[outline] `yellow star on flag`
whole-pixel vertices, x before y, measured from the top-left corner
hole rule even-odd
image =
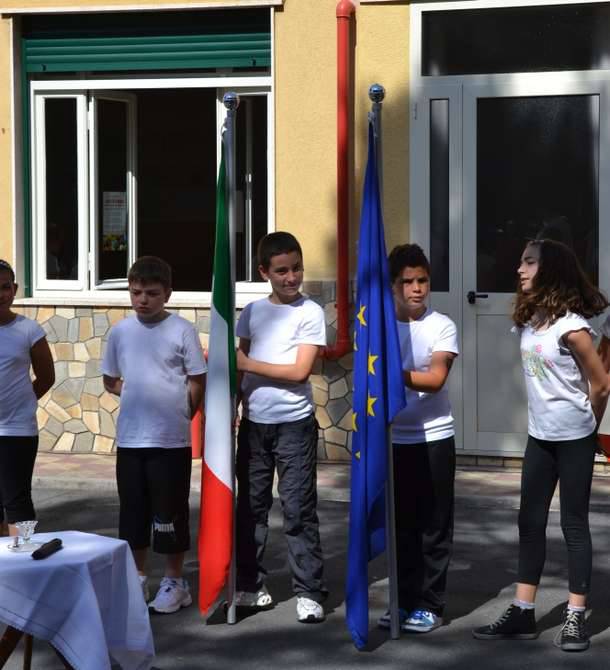
[[[357,414],[358,413],[354,412],[352,414],[352,430],[353,432],[357,432]]]
[[[373,355],[369,353],[368,358],[368,373],[374,375],[376,374],[374,366],[375,362],[379,357],[378,355]]]
[[[374,404],[377,400],[378,398],[370,396],[370,394],[367,394],[367,415],[375,417],[376,416],[373,410]]]
[[[366,309],[366,305],[360,305],[360,308],[357,317],[358,320],[362,326],[366,326],[367,325],[366,321],[364,317],[364,313]]]
[[[354,453],[355,457],[359,460],[361,456],[360,455],[360,451]]]

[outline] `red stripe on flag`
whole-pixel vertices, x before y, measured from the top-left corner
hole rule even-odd
[[[233,529],[233,493],[209,468],[204,461],[202,468],[201,506],[198,545],[200,575],[199,582],[199,607],[202,614],[206,615],[217,600],[228,579],[232,553]]]

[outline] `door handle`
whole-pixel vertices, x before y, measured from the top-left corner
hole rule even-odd
[[[477,292],[471,290],[467,294],[467,300],[469,304],[473,305],[477,302],[476,301],[477,298],[484,299],[488,298],[488,294],[484,293],[475,293]]]

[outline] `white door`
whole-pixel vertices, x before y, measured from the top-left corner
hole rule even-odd
[[[92,288],[99,289],[127,288],[127,270],[137,257],[136,158],[137,154],[136,95],[125,92],[105,91],[92,93],[89,99],[90,210],[90,223]]]
[[[598,185],[608,183],[610,149],[607,82],[569,74],[563,75],[524,75],[487,78],[485,83],[464,83],[454,88],[461,92],[461,110],[449,116],[448,166],[446,172],[435,170],[435,137],[432,127],[438,90],[431,89],[418,98],[416,150],[425,144],[423,178],[429,182],[425,189],[412,191],[414,199],[435,202],[435,192],[449,205],[449,291],[438,293],[433,283],[432,304],[457,320],[461,331],[461,366],[453,372],[453,410],[464,432],[459,443],[469,453],[510,456],[522,454],[527,430],[527,411],[517,336],[511,333],[510,315],[516,286],[516,268],[526,239],[542,236],[563,240],[574,249],[592,278],[606,291],[610,286],[610,268],[599,260],[608,256],[610,238],[608,194]],[[433,265],[439,236],[434,226],[436,204],[415,206],[411,238],[429,248]],[[449,104],[460,104],[460,94],[447,97]],[[449,183],[443,189],[434,180]]]
[[[435,309],[450,316],[456,324],[460,335],[462,328],[462,261],[461,257],[462,239],[462,185],[461,181],[462,137],[462,87],[458,84],[443,83],[427,86],[421,91],[413,108],[410,182],[411,202],[410,240],[421,245],[428,254],[432,269],[430,305]],[[463,397],[462,388],[463,356],[458,356],[449,378],[449,389],[456,430],[456,447],[463,447]]]

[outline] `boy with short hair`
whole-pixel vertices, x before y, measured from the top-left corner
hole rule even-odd
[[[275,467],[279,476],[278,490],[284,518],[284,531],[288,546],[288,558],[293,577],[293,589],[297,596],[297,619],[302,622],[318,622],[324,619],[322,604],[328,593],[322,581],[323,563],[317,514],[316,465],[318,430],[311,388],[308,379],[321,347],[326,345],[324,313],[320,306],[298,292],[304,276],[301,246],[294,236],[285,232],[275,232],[265,236],[258,245],[259,272],[271,285],[272,295],[245,306],[238,323],[237,334],[240,338],[237,360],[238,369],[243,373],[241,388],[242,404],[242,419],[239,427],[237,461],[238,496],[237,511],[237,606],[268,607],[273,601],[264,584],[266,573],[262,563],[268,532],[268,513],[272,503],[272,488]]]
[[[429,632],[442,625],[447,576],[452,546],[454,505],[455,451],[453,420],[446,383],[453,361],[459,352],[455,325],[450,318],[429,308],[426,303],[430,288],[430,268],[428,260],[420,247],[414,243],[396,246],[389,255],[389,267],[394,297],[406,392],[407,405],[395,418],[392,425],[395,489],[396,527],[398,562],[399,616],[402,630],[417,633]],[[379,627],[390,628],[389,612],[379,620]]]
[[[128,274],[129,292],[135,315],[124,319],[111,329],[102,365],[106,391],[120,396],[121,409],[118,421],[116,474],[120,504],[119,537],[128,541],[133,552],[145,597],[148,601],[146,562],[152,526],[153,550],[166,556],[166,569],[157,594],[149,606],[152,612],[172,613],[192,603],[188,583],[182,576],[184,554],[190,547],[189,518],[189,500],[191,467],[190,420],[202,402],[206,367],[198,335],[192,324],[177,315],[166,311],[165,306],[171,295],[171,268],[164,260],[152,256],[143,256],[134,263]]]

